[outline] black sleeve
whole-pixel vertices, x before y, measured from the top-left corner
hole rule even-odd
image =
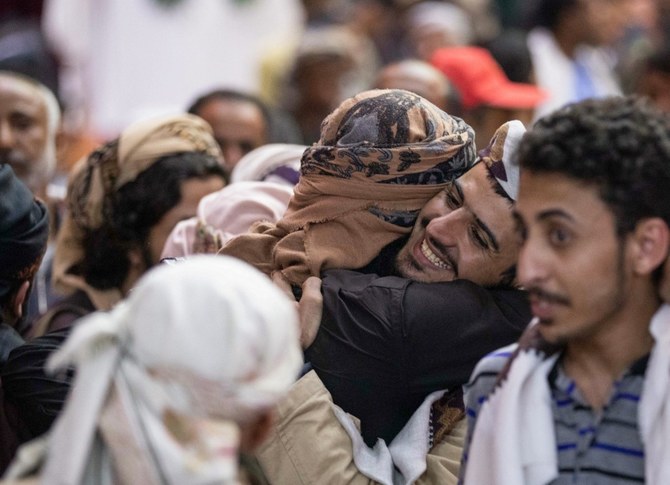
[[[10,352],[15,348],[23,344],[24,340],[14,328],[4,323],[0,323],[0,370],[6,362]]]
[[[398,278],[391,278],[393,284],[379,284],[380,279],[375,276],[342,270],[333,270],[324,272],[322,286],[324,301],[324,311],[320,328],[315,340],[305,353],[307,359],[332,395],[335,403],[351,414],[361,419],[362,434],[368,445],[373,445],[378,436],[387,439],[387,444],[402,426],[402,417],[408,410],[403,408],[401,388],[406,386],[400,355],[402,343],[400,327],[396,321],[402,313],[402,300],[405,283]]]
[[[494,292],[465,281],[423,284],[396,277],[380,277],[343,270],[330,270],[323,274],[324,313],[320,329],[312,346],[306,350],[306,356],[338,405],[361,420],[362,435],[368,445],[373,445],[379,436],[389,443],[401,429],[426,396],[431,392],[465,384],[477,361],[489,351],[515,341],[530,318],[524,295],[517,290]]]
[[[6,399],[15,404],[22,421],[34,436],[38,436],[49,430],[53,422],[62,408],[70,388],[70,384],[73,376],[71,371],[63,374],[49,375],[45,374],[45,364],[50,355],[60,347],[70,333],[70,327],[35,339],[13,350],[10,354],[9,358],[2,371],[2,382]]]
[[[531,318],[526,295],[518,290],[488,290],[464,279],[451,282],[427,284],[413,283],[408,286],[404,301],[403,335],[405,359],[410,381],[409,393],[418,399],[436,390],[461,386],[467,383],[476,364],[483,356],[496,349],[516,341]]]

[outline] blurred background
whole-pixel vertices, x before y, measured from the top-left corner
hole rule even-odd
[[[486,48],[502,68],[510,82],[538,84],[542,87],[543,76],[560,63],[549,50],[537,62],[529,35],[541,28],[555,36],[555,44],[571,59],[580,45],[594,48],[606,59],[605,76],[611,77],[609,90],[646,94],[662,105],[670,95],[668,45],[670,0],[468,0],[440,1],[393,0],[3,0],[0,4],[0,69],[28,74],[55,91],[64,113],[59,142],[59,164],[63,171],[100,142],[115,136],[132,121],[149,115],[186,110],[200,95],[218,89],[234,90],[258,97],[269,108],[273,125],[269,141],[312,144],[317,139],[321,120],[344,98],[369,87],[410,87],[425,65],[416,63],[388,80],[380,78],[383,68],[408,59],[430,64],[436,51],[446,47],[475,46]],[[443,72],[449,84],[442,107],[458,114],[462,87]],[[598,95],[598,82],[586,77],[580,80],[583,96]],[[579,46],[564,45],[566,36]]]

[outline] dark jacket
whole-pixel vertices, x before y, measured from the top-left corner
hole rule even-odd
[[[531,318],[526,293],[515,289],[486,289],[466,280],[441,283],[420,283],[394,276],[381,277],[348,270],[330,270],[323,273],[324,311],[321,326],[314,342],[306,351],[306,356],[332,396],[335,403],[361,420],[361,430],[366,443],[372,447],[379,436],[389,444],[428,394],[436,390],[453,389],[466,383],[479,359],[489,352],[516,341]]]

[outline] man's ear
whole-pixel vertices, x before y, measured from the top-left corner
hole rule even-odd
[[[644,219],[638,223],[632,235],[633,239],[633,268],[634,272],[641,275],[650,274],[657,268],[663,264],[667,257],[670,244],[670,229],[663,219],[656,217]]]
[[[9,310],[11,311],[16,320],[23,316],[23,305],[28,296],[28,294],[30,287],[30,281],[26,280],[21,283],[21,284],[10,299],[10,306]]]

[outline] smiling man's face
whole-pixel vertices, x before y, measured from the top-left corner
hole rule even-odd
[[[402,276],[416,281],[427,282],[451,281],[455,279],[466,279],[483,286],[495,286],[501,284],[515,265],[518,251],[511,201],[496,192],[488,170],[483,162],[478,164],[427,203],[421,211],[408,241],[398,254],[395,267]]]

